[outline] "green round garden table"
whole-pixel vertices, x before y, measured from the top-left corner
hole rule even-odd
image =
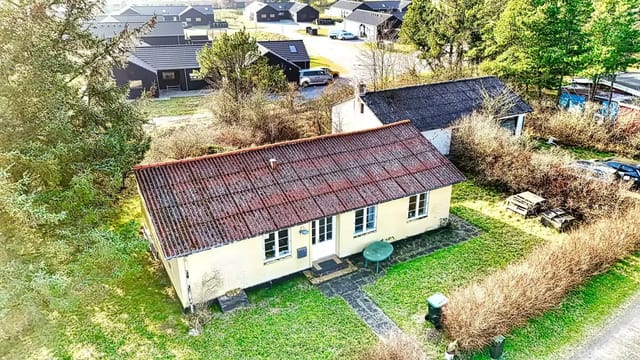
[[[389,258],[393,252],[394,248],[393,248],[392,244],[382,241],[377,241],[367,246],[363,252],[363,256],[365,260],[365,267],[367,267],[367,262],[369,261],[376,262],[376,273],[380,272],[379,271],[379,266],[380,262],[385,260]]]

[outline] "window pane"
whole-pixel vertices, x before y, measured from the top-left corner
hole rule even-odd
[[[311,230],[312,244],[316,244],[316,237],[317,239],[316,231],[317,231],[316,227],[316,223],[314,220],[312,223]]]
[[[358,233],[362,232],[364,228],[364,209],[360,209],[355,211],[355,232]]]
[[[375,229],[375,207],[372,206],[367,208],[367,220],[366,229],[369,230]]]
[[[416,200],[417,202],[416,196],[410,196],[409,198],[408,217],[408,218],[412,218],[416,216]]]
[[[265,259],[268,259],[273,258],[276,256],[275,243],[275,234],[271,232],[266,239],[265,237]]]

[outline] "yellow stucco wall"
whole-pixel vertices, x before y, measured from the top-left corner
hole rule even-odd
[[[232,289],[250,287],[297,272],[310,268],[312,264],[311,234],[301,235],[299,231],[302,226],[309,231],[311,224],[307,223],[290,228],[289,232],[290,240],[290,256],[268,262],[264,262],[264,236],[259,236],[190,255],[186,257],[169,261],[171,266],[167,271],[185,309],[189,305],[186,287],[188,282],[191,286],[193,299],[195,303],[215,298]],[[409,198],[404,198],[377,205],[376,220],[376,231],[354,237],[355,210],[335,216],[336,244],[336,253],[340,258],[360,252],[370,243],[378,240],[391,238],[396,241],[434,229],[440,226],[442,220],[449,217],[451,186],[430,191],[428,217],[408,221],[407,216]],[[220,282],[215,290],[202,291],[202,278],[208,278],[215,273]],[[297,248],[307,247],[307,257],[297,259]],[[189,278],[187,281],[185,269],[189,271]],[[166,268],[168,262],[163,261]]]

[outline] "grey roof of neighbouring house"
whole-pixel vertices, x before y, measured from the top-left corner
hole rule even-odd
[[[376,0],[374,1],[367,1],[365,2],[368,7],[370,7],[373,11],[377,11],[398,10],[400,7],[400,1],[396,0]]]
[[[367,10],[371,9],[365,3],[358,1],[344,0],[340,0],[330,6],[332,7],[330,8],[337,8],[341,9],[350,10],[352,11],[359,8],[362,9]]]
[[[148,22],[154,15],[109,15],[102,17],[97,17],[93,20],[97,22],[110,23],[118,22],[127,23],[141,23]],[[164,22],[164,16],[156,16],[156,22]]]
[[[294,3],[295,2],[276,2],[272,3],[267,3],[267,5],[278,11],[288,11],[293,7]]]
[[[214,13],[214,11],[213,6],[207,5],[191,5],[191,7],[203,14],[208,15],[210,15]]]
[[[147,67],[156,70],[191,69],[200,67],[197,60],[197,52],[203,48],[204,44],[200,45],[179,45],[147,46],[137,47],[131,57],[135,58],[133,62],[142,62],[148,65]]]
[[[309,7],[315,10],[314,8],[307,4],[295,2],[290,8],[289,10],[291,13],[295,13],[307,7]]]
[[[391,14],[387,13],[383,13],[358,9],[357,9],[345,18],[345,20],[352,21],[358,23],[376,26],[380,25],[386,22],[390,18],[395,17]]]
[[[130,9],[141,15],[164,15],[177,16],[181,14],[192,7],[188,5],[170,5],[162,6],[164,5],[152,6],[132,5],[119,12],[122,13]],[[213,13],[212,6],[193,6],[194,9],[201,12],[200,8],[204,9],[206,7],[211,8],[211,12],[203,12],[205,14]]]
[[[533,111],[530,106],[508,88],[495,76],[484,77],[412,86],[367,93],[360,97],[383,124],[387,124],[408,119],[421,131],[424,131],[449,127],[455,121],[463,116],[471,113],[482,105],[484,91],[493,96],[507,90],[514,101],[514,105],[505,116],[511,116],[526,113]]]
[[[282,58],[292,62],[306,62],[310,61],[310,59],[303,41],[301,40],[278,40],[276,41],[258,41],[258,44],[266,49]],[[296,52],[291,52],[290,45],[296,48]]]
[[[123,31],[126,27],[131,30],[135,29],[144,25],[144,23],[121,23],[101,22],[99,23],[90,23],[89,29],[96,37],[103,38],[111,38]],[[153,37],[180,36],[184,37],[184,30],[180,22],[160,22],[155,24],[151,31],[145,34],[141,35],[142,38]]]

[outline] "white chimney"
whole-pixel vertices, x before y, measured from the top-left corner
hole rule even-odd
[[[271,158],[270,160],[269,158],[269,164],[272,170],[275,170],[277,167],[277,160],[275,158]]]
[[[364,83],[359,83],[358,86],[358,95],[360,96],[364,96],[366,94],[367,88],[366,84]]]

